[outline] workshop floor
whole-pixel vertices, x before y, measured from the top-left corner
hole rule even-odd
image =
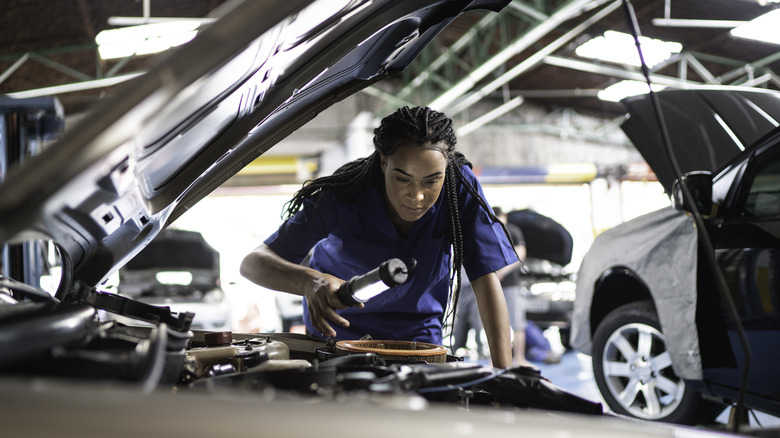
[[[559,387],[583,398],[593,401],[604,403],[598,391],[592,372],[591,358],[585,355],[572,350],[565,350],[561,343],[557,329],[551,328],[544,333],[553,351],[561,355],[561,362],[553,364],[548,364],[541,362],[531,362],[539,368],[543,376]],[[491,362],[486,358],[468,357],[468,353],[460,354],[467,361],[472,360],[486,365]],[[476,345],[471,332],[467,345],[472,351],[476,351]]]
[[[554,364],[548,364],[536,362],[534,364],[540,369],[542,376],[550,380],[553,384],[578,396],[589,400],[603,403],[592,374],[591,358],[578,352],[569,350],[562,354],[560,363]]]

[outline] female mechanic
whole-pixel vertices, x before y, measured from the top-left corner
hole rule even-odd
[[[331,175],[318,178],[305,184],[286,206],[286,221],[262,244],[246,256],[241,264],[241,274],[253,282],[267,288],[304,296],[304,320],[308,332],[318,338],[359,339],[366,335],[378,340],[405,340],[441,344],[443,321],[449,305],[448,317],[454,318],[460,289],[461,265],[471,279],[488,342],[493,366],[503,368],[512,366],[511,334],[506,303],[496,271],[518,260],[505,227],[494,215],[468,162],[463,155],[455,151],[456,139],[452,120],[441,113],[426,107],[403,107],[383,119],[374,133],[375,150],[370,156],[345,164]],[[354,276],[366,273],[392,257],[408,262],[415,258],[417,265],[407,282],[354,307],[346,307],[335,294],[340,285]],[[308,265],[300,263],[308,256]]]

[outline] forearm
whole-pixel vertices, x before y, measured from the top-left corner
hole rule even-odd
[[[493,366],[500,368],[507,368],[512,366],[513,361],[512,356],[511,331],[508,312],[504,296],[496,273],[489,273],[475,280],[472,284],[478,305],[480,317],[488,340]]]
[[[278,255],[266,245],[262,244],[246,256],[243,260],[240,267],[240,274],[256,284],[270,289],[304,296],[307,301],[308,314],[314,327],[324,335],[330,337],[334,337],[338,334],[329,323],[332,322],[344,327],[348,327],[350,323],[335,311],[346,308],[336,295],[337,288],[343,284],[343,280],[307,267],[289,262]],[[360,303],[357,307],[362,308],[364,304]]]
[[[261,244],[260,246],[245,256],[240,266],[240,274],[252,282],[268,289],[300,295],[305,295],[307,290],[312,288],[315,282],[321,281],[322,274],[317,271],[307,267],[289,262],[279,256],[265,244]]]

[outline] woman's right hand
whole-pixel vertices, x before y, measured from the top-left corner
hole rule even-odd
[[[305,291],[309,313],[313,326],[322,333],[325,337],[335,337],[337,333],[330,324],[329,321],[344,327],[349,327],[349,321],[338,314],[335,310],[342,310],[347,307],[341,301],[336,294],[339,288],[345,281],[328,274],[318,273],[319,275],[313,279],[312,286]],[[360,303],[355,307],[363,308],[364,304]]]
[[[347,308],[336,295],[336,291],[345,281],[329,274],[325,274],[308,267],[298,264],[293,264],[282,258],[265,244],[261,244],[243,259],[240,268],[240,273],[254,283],[269,289],[302,295],[307,299],[308,309],[313,326],[325,336],[330,337],[336,337],[336,332],[331,326],[329,321],[344,327],[349,327],[349,322],[335,312]],[[363,303],[355,307],[364,308]]]

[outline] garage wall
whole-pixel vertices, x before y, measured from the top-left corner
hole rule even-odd
[[[619,128],[617,120],[606,120],[582,115],[563,109],[550,112],[528,102],[511,113],[467,135],[459,137],[458,148],[477,166],[485,167],[496,166],[542,166],[560,163],[588,162],[602,167],[644,161]],[[345,160],[367,155],[371,150],[372,131],[377,126],[382,115],[377,115],[378,101],[359,94],[339,103],[324,112],[269,151],[269,155],[279,154],[320,155],[324,157],[323,175],[329,173]],[[481,115],[493,107],[483,106],[453,118],[456,129]],[[362,155],[354,142],[359,128],[364,131],[360,136],[366,144]]]

